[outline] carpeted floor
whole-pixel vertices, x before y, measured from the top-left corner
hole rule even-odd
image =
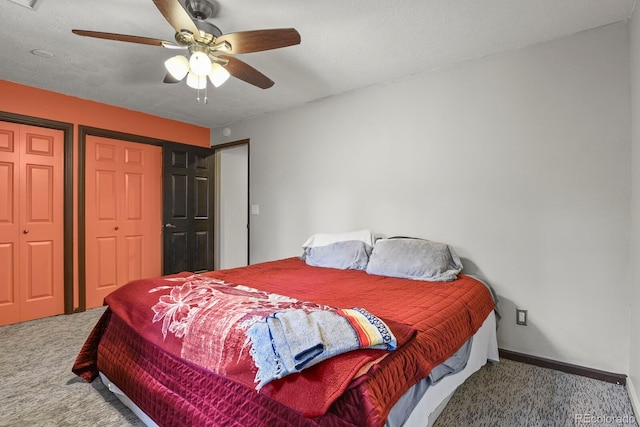
[[[523,426],[533,427],[562,426],[638,426],[625,386],[610,383],[512,361],[503,358],[499,363],[488,364],[472,376],[458,389],[433,427],[484,426],[500,427]]]
[[[143,426],[141,422],[108,391],[99,380],[89,384],[75,376],[70,369],[89,332],[105,309],[101,308],[69,316],[59,316],[0,327],[0,426],[106,426]],[[506,360],[499,363],[486,366],[468,380],[456,393],[437,422],[435,427],[488,426],[637,426],[625,387]]]
[[[53,317],[0,327],[0,426],[52,426],[144,426],[98,379],[90,384],[71,373],[71,368],[80,349],[91,329],[105,309],[99,308],[73,315]]]

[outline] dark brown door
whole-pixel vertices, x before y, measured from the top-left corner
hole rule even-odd
[[[214,186],[214,150],[179,144],[165,144],[163,148],[163,237],[163,274],[171,274],[183,271],[202,272],[213,270],[213,253],[214,243],[213,236],[214,224],[213,220]]]

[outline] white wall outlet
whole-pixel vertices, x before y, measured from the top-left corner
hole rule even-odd
[[[527,310],[518,308],[516,308],[516,322],[518,325],[522,325],[526,326],[527,324],[527,319],[528,315]]]

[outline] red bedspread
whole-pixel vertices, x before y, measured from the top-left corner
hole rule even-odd
[[[181,357],[182,340],[179,321],[175,323],[172,333],[166,333],[170,325],[164,324],[166,337],[161,333],[163,322],[150,322],[151,307],[158,304],[160,291],[148,292],[168,282],[160,279],[133,282],[105,299],[110,308],[89,337],[74,366],[74,372],[90,380],[100,370],[122,389],[137,405],[161,425],[364,425],[382,425],[395,401],[412,385],[429,374],[432,368],[446,359],[477,330],[494,306],[488,291],[481,283],[462,275],[455,282],[433,283],[373,276],[361,271],[345,271],[308,266],[296,258],[205,274],[229,282],[304,301],[336,307],[362,307],[386,321],[404,343],[415,329],[415,337],[375,365],[365,374],[353,381],[343,372],[355,373],[362,365],[383,355],[382,351],[364,350],[349,353],[321,363],[307,370],[267,384],[258,394],[251,386],[253,372],[217,375],[193,361]]]

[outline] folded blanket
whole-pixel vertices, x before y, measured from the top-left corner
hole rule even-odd
[[[397,347],[397,340],[389,328],[382,320],[361,308],[307,311],[300,309],[278,311],[255,323],[246,331],[251,347],[250,353],[258,369],[255,380],[257,391],[271,381],[312,366],[331,357],[353,350],[366,348],[392,350]]]

